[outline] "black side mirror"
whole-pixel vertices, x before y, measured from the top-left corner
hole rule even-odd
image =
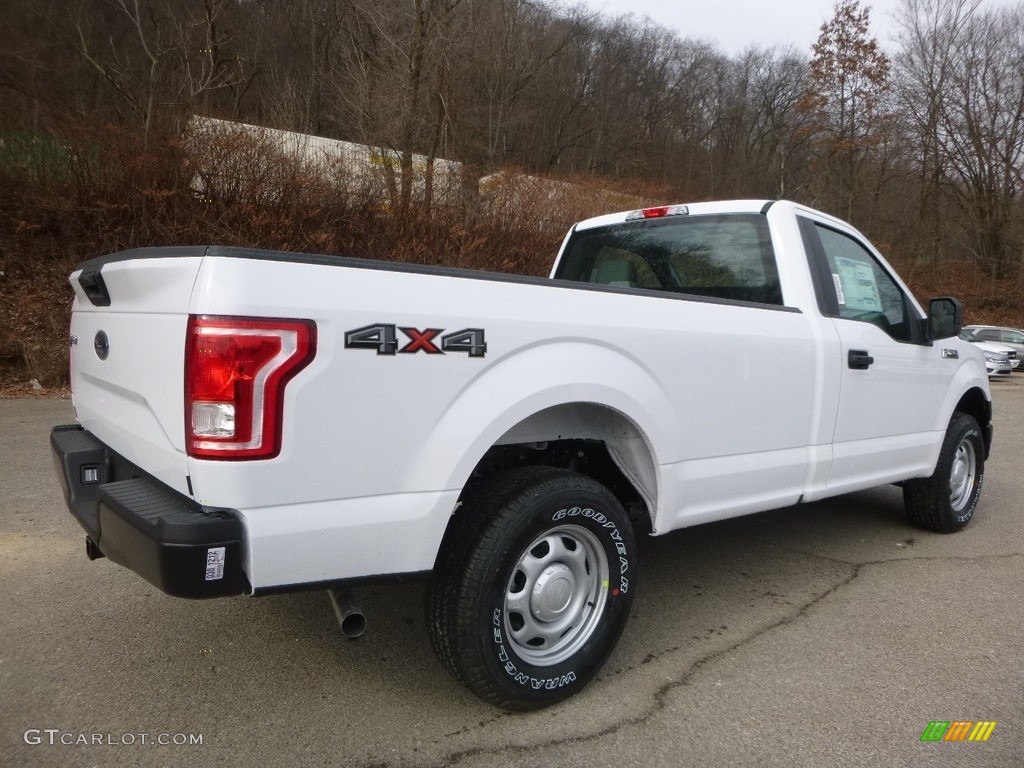
[[[928,334],[929,340],[938,340],[958,336],[963,326],[963,307],[957,299],[950,297],[941,297],[930,300],[928,319]]]

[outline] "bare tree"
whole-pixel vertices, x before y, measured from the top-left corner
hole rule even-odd
[[[796,191],[791,180],[799,177],[799,170],[805,162],[806,133],[799,131],[807,116],[795,109],[803,94],[803,85],[806,78],[806,61],[791,50],[778,50],[751,48],[729,62],[721,82],[723,98],[714,139],[714,163],[719,170],[720,184],[730,194],[751,196],[756,195],[783,197]]]
[[[200,96],[222,88],[233,88],[252,76],[243,59],[229,54],[226,49],[232,38],[221,24],[235,0],[204,0],[190,3],[183,0],[105,0],[81,6],[73,24],[76,47],[81,56],[121,98],[131,116],[149,134],[158,107],[179,115]]]
[[[946,178],[946,160],[940,147],[940,120],[943,110],[943,93],[955,67],[953,39],[960,34],[981,0],[905,0],[898,14],[901,47],[896,59],[897,92],[900,116],[911,144],[906,161],[917,173],[917,216],[919,224],[918,240],[923,246],[922,250],[934,260],[940,257],[946,238],[947,218],[941,214],[941,201]]]
[[[977,3],[960,0],[907,0],[902,13],[903,54],[900,60],[902,100],[921,150],[922,209],[934,211],[940,183],[960,215],[966,246],[988,273],[998,278],[1020,274],[1022,252],[1021,169],[1024,164],[1024,10],[1019,6],[982,12]]]

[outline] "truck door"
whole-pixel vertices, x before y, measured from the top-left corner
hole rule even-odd
[[[936,423],[944,395],[954,371],[956,361],[943,359],[939,347],[925,343],[921,321],[923,314],[902,282],[856,232],[845,230],[833,223],[801,216],[801,231],[814,274],[821,312],[833,325],[840,342],[840,359],[834,364],[840,380],[840,396],[833,438],[833,460],[827,482],[830,491],[859,488],[929,470],[932,449],[945,425]]]

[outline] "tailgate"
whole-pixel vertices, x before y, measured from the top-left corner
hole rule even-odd
[[[83,427],[122,456],[181,493],[189,494],[184,439],[184,406],[183,381],[185,342],[190,297],[206,248],[159,248],[125,252],[84,263],[69,278],[75,293],[71,330],[71,380],[76,417]]]

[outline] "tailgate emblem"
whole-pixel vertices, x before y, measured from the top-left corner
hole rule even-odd
[[[96,335],[94,341],[94,349],[99,359],[104,360],[108,357],[109,351],[109,341],[105,332],[101,330]]]

